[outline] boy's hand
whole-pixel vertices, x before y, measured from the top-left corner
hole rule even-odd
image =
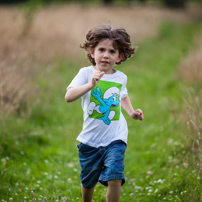
[[[133,111],[130,116],[130,117],[134,119],[138,119],[142,121],[144,118],[144,117],[143,113],[141,109],[136,109],[138,110]]]
[[[96,86],[100,80],[101,78],[105,73],[106,72],[97,72],[97,71],[92,74],[91,82],[93,86]]]

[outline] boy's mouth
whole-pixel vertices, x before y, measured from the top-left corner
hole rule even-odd
[[[101,61],[101,63],[105,64],[109,64],[109,62],[107,61]]]

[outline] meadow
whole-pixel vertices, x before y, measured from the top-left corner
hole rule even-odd
[[[76,202],[81,200],[78,153],[76,137],[81,130],[83,118],[80,100],[70,103],[66,103],[64,97],[68,85],[80,68],[90,64],[85,58],[85,53],[78,47],[83,41],[88,29],[96,24],[107,23],[125,27],[131,35],[134,45],[139,47],[135,55],[116,68],[128,75],[128,92],[134,108],[141,108],[144,112],[145,118],[143,122],[131,120],[125,112],[123,112],[129,126],[129,136],[125,159],[125,171],[126,183],[122,189],[120,202],[162,202],[171,201],[198,202],[202,201],[202,152],[201,148],[202,116],[202,72],[201,68],[202,40],[201,17],[191,10],[181,11],[173,11],[158,7],[143,7],[125,8],[115,7],[111,8],[89,7],[84,8],[76,5],[41,8],[33,14],[31,21],[24,20],[24,8],[1,8],[0,16],[6,20],[0,25],[1,38],[0,43],[1,62],[0,73],[0,112],[1,116],[0,129],[0,201],[61,201]],[[97,184],[93,199],[97,202],[105,202],[106,187]],[[73,15],[82,11],[82,15]]]

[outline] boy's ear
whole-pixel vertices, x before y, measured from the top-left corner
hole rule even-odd
[[[119,53],[119,57],[117,61],[118,62],[119,62],[123,59],[124,55],[122,52],[120,55]]]
[[[94,58],[94,49],[91,49],[90,53],[92,58]]]

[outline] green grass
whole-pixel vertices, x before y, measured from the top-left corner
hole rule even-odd
[[[179,63],[194,46],[194,40],[200,28],[200,24],[177,25],[168,23],[164,23],[160,28],[158,36],[148,39],[140,44],[136,55],[117,68],[128,75],[128,91],[134,108],[142,108],[146,119],[142,122],[131,120],[125,112],[124,113],[128,123],[129,133],[128,146],[125,159],[125,169],[126,183],[123,187],[120,202],[127,202],[132,201],[139,202],[184,201],[190,202],[190,193],[193,201],[200,201],[201,179],[197,178],[197,173],[194,165],[187,165],[183,163],[187,156],[191,155],[189,149],[190,139],[185,139],[185,130],[181,118],[181,114],[185,108],[183,99],[185,95],[184,90],[187,86],[175,76]],[[76,138],[82,128],[82,112],[80,100],[67,104],[64,99],[65,89],[81,66],[75,63],[67,63],[61,60],[55,60],[54,64],[55,68],[41,67],[42,71],[41,75],[35,79],[38,86],[38,91],[32,99],[33,108],[31,113],[24,116],[13,115],[1,120],[0,131],[0,201],[46,201],[66,201],[63,197],[67,197],[69,202],[74,201],[81,201],[78,154]],[[95,202],[105,202],[106,188],[98,183],[94,196]]]

